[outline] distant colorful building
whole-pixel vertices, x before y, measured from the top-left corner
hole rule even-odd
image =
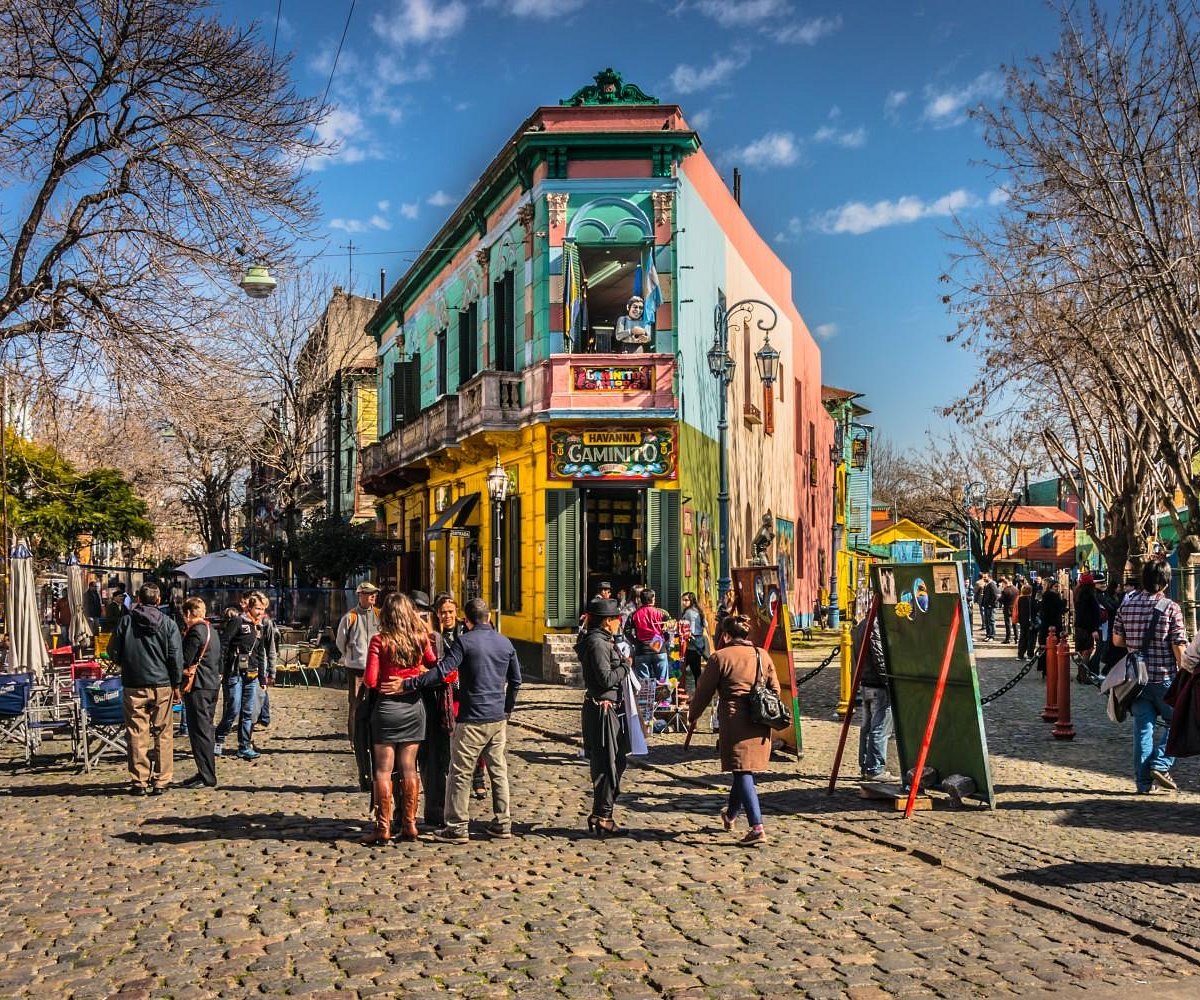
[[[481,593],[500,606],[503,628],[527,661],[538,659],[545,634],[570,631],[601,580],[622,590],[646,581],[673,614],[685,589],[714,604],[717,578],[717,387],[707,362],[717,305],[764,299],[779,313],[769,341],[780,353],[780,378],[766,391],[755,370],[765,311],[737,313],[730,329],[730,352],[737,367],[730,394],[731,557],[735,565],[750,560],[751,542],[769,510],[792,606],[811,610],[830,555],[830,425],[821,407],[820,353],[791,300],[791,275],[744,215],[676,105],[663,105],[607,70],[561,105],[539,108],[519,127],[408,272],[386,295],[368,326],[380,352],[379,441],[362,452],[364,482],[382,504],[386,532],[403,549],[396,568],[400,587],[450,591],[461,600]],[[495,528],[485,479],[498,463],[511,487]],[[501,592],[493,595],[492,566],[500,558]],[[639,287],[645,314],[626,307]]]
[[[885,525],[872,533],[871,542],[873,548],[886,550],[888,561],[902,563],[918,563],[951,558],[955,547],[948,541],[922,527],[909,519],[905,518],[894,523]]]
[[[1019,562],[1027,569],[1042,574],[1076,566],[1076,517],[1054,506],[1018,505],[1007,520],[1007,533],[997,559],[1007,562]],[[992,523],[985,514],[983,520],[985,526]]]
[[[861,418],[871,412],[858,402],[863,394],[830,386],[822,386],[822,403],[832,422],[833,444],[830,454],[834,466],[832,543],[836,556],[833,598],[840,617],[864,613],[869,599],[868,567],[873,556],[871,541],[873,515],[871,449],[873,427],[861,422]]]

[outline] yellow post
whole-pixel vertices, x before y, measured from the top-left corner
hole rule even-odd
[[[840,677],[839,700],[836,710],[837,717],[842,720],[852,709],[850,703],[850,693],[852,681],[852,649],[851,628],[847,615],[841,622]]]

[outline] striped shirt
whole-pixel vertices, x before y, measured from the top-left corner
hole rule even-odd
[[[1122,636],[1128,649],[1140,651],[1145,658],[1149,683],[1168,683],[1175,675],[1177,667],[1173,646],[1183,646],[1187,643],[1181,607],[1161,594],[1150,594],[1140,591],[1130,595],[1118,610],[1114,624],[1114,634]],[[1156,606],[1161,600],[1163,608],[1152,637],[1146,635]]]

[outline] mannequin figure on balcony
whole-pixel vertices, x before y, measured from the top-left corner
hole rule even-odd
[[[643,319],[644,303],[640,296],[634,295],[627,302],[626,315],[618,318],[615,330],[619,353],[639,354],[644,352],[651,339],[651,328]]]

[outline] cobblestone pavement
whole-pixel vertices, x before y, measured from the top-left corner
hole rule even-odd
[[[344,714],[342,690],[279,689],[272,699],[276,720],[259,762],[220,761],[221,788],[139,800],[123,795],[124,769],[111,763],[79,776],[64,758],[43,760],[29,772],[0,754],[6,869],[0,890],[0,996],[175,997],[270,995],[531,997],[988,996],[1095,990],[1097,996],[1183,996],[1193,971],[1184,919],[1196,883],[1184,833],[1200,799],[1190,794],[1135,801],[1122,768],[1129,735],[1083,711],[1075,744],[1051,743],[1029,707],[1039,698],[1030,679],[988,711],[1001,810],[924,813],[907,822],[865,806],[848,790],[831,798],[816,790],[831,760],[833,669],[805,687],[806,753],[800,761],[780,761],[762,784],[771,843],[756,853],[734,848],[715,820],[722,782],[709,736],[684,757],[679,735],[655,736],[649,760],[630,771],[620,813],[634,833],[625,840],[592,841],[582,830],[590,789],[575,748],[579,693],[530,683],[509,742],[517,838],[453,846],[425,842],[372,850],[357,846],[366,797],[350,791],[351,756],[337,729]],[[1141,933],[1119,893],[1157,906],[1157,931]],[[1006,676],[1016,661],[983,660],[984,688]],[[192,773],[181,758],[176,777]]]

